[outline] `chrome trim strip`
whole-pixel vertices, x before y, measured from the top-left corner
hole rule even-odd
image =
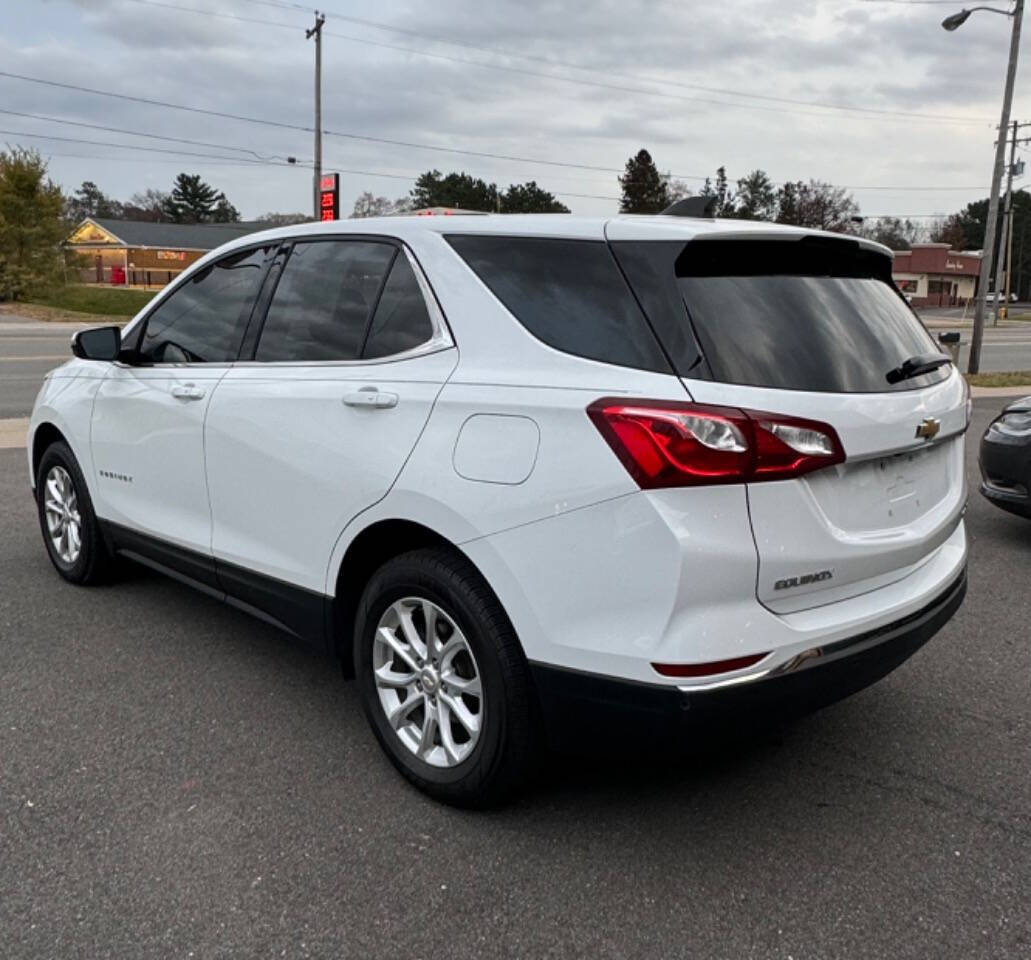
[[[890,640],[890,635],[935,613],[949,602],[965,581],[966,573],[965,567],[957,578],[928,604],[912,614],[882,626],[836,641],[815,646],[801,652],[774,666],[766,668],[754,673],[740,675],[697,685],[677,685],[676,689],[682,693],[709,691],[779,676],[833,662],[843,657],[863,652]]]

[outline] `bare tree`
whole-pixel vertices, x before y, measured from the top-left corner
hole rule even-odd
[[[364,218],[391,215],[403,212],[411,208],[409,198],[405,197],[394,200],[382,196],[376,197],[369,191],[363,191],[355,201],[351,216],[351,218]]]

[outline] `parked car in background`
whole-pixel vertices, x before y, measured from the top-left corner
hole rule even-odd
[[[560,734],[591,710],[647,718],[670,731],[711,716],[817,708],[879,679],[925,643],[959,608],[966,586],[964,434],[970,419],[967,386],[891,283],[891,251],[870,241],[763,223],[671,217],[457,216],[371,219],[293,226],[232,241],[191,266],[127,326],[82,331],[74,340],[75,358],[46,378],[29,424],[29,463],[44,543],[57,572],[72,583],[97,583],[120,555],[162,570],[338,656],[353,675],[373,732],[397,769],[424,791],[446,801],[478,805],[518,788],[537,753],[536,729]]]
[[[1031,397],[1026,397],[1008,405],[989,426],[981,440],[979,461],[982,478],[981,493],[991,502],[1002,509],[1020,516],[1031,518],[1031,427]]]

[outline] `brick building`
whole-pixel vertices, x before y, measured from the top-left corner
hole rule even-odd
[[[914,306],[961,306],[974,297],[981,266],[981,252],[956,252],[944,243],[920,243],[913,245],[912,250],[894,252],[893,278],[898,287],[909,297]]]

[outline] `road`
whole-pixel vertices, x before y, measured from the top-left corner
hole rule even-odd
[[[985,336],[982,351],[981,372],[994,372],[1012,370],[1031,370],[1031,322],[1013,322],[997,327],[991,326],[991,313],[986,318]],[[964,324],[959,330],[962,344],[960,358],[961,369],[965,370],[969,357],[969,345],[972,333],[970,327],[970,309],[952,308],[923,308],[918,311],[925,322],[932,327],[932,333],[935,337],[942,329],[957,329],[957,324]],[[1031,314],[1031,304],[1012,304],[1011,313]]]
[[[1028,712],[1031,524],[998,512],[973,493],[968,518],[971,541],[970,593],[960,613],[928,646],[887,679],[851,699],[753,742],[695,757],[627,755],[555,762],[533,791],[512,807],[484,814],[438,807],[405,785],[383,758],[361,715],[353,685],[342,682],[334,665],[298,649],[270,627],[143,570],[108,588],[82,589],[63,584],[47,564],[26,486],[23,450],[0,454],[0,942],[4,959],[163,957],[447,957],[940,958],[1025,958],[1031,955],[1031,782],[1028,775],[1031,728]],[[972,436],[978,437],[1000,402],[977,401]]]
[[[0,315],[0,419],[28,416],[44,374],[69,356],[68,344],[71,336],[82,325],[35,322],[17,322]],[[987,329],[981,367],[983,372],[1011,370],[1031,370],[1031,323],[1017,327]],[[970,332],[963,329],[961,336],[964,346],[961,352],[961,368],[965,370]]]
[[[84,325],[17,320],[5,315],[0,315],[0,419],[28,416],[45,373],[70,357],[69,342],[73,333]]]

